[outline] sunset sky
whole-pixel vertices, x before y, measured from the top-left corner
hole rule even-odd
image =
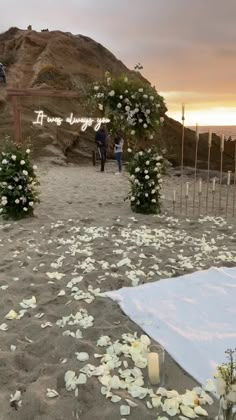
[[[36,31],[47,27],[52,30],[56,29],[89,36],[104,45],[130,68],[139,62],[144,66],[143,75],[151,81],[165,98],[169,110],[168,115],[180,121],[182,102],[186,104],[186,125],[193,125],[197,122],[201,125],[236,125],[236,0],[74,0],[7,0],[1,9],[0,24],[1,33],[13,25],[25,29],[30,23]]]

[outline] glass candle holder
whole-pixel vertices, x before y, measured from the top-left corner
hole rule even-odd
[[[154,345],[150,346],[150,351],[148,354],[148,370],[149,382],[153,385],[163,386],[165,381],[165,368],[164,370],[165,362],[165,349],[160,345]]]

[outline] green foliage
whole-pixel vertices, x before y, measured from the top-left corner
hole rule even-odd
[[[0,213],[4,218],[17,220],[29,216],[33,216],[35,206],[39,201],[37,187],[39,184],[35,172],[36,167],[31,164],[30,157],[30,150],[16,145],[8,141],[4,146],[4,150],[1,154],[0,161]]]
[[[111,120],[108,126],[110,132],[114,133],[122,131],[124,134],[133,138],[153,139],[159,129],[161,124],[164,120],[164,115],[167,110],[163,97],[159,95],[155,89],[140,79],[136,78],[131,80],[124,76],[116,78],[112,78],[109,73],[106,73],[104,82],[98,83],[94,83],[90,85],[88,91],[89,101],[93,108],[100,111],[101,115]]]
[[[132,210],[138,213],[151,214],[155,214],[160,213],[161,203],[160,201],[161,195],[162,175],[164,171],[163,157],[154,149],[149,149],[149,150],[137,152],[131,159],[127,166],[127,170],[130,175],[131,190],[128,198],[130,199]]]

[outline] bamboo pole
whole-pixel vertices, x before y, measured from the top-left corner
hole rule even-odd
[[[196,124],[195,143],[196,141],[195,150],[195,160],[194,173],[194,177],[193,194],[193,215],[195,211],[195,201],[196,189],[197,171],[197,167],[198,155],[198,151],[199,135],[198,124]]]
[[[185,127],[184,128],[185,120],[185,107],[183,103],[182,108],[182,134],[181,151],[181,183],[180,200],[180,212],[182,215],[182,210],[183,192],[183,174],[184,156],[184,145]]]
[[[212,139],[212,135],[211,130],[209,130],[208,143],[208,159],[207,176],[207,182],[206,199],[206,214],[208,213],[208,209],[209,191],[210,173],[210,161],[211,153]]]
[[[221,211],[222,192],[222,184],[223,166],[223,162],[224,144],[224,134],[222,134],[221,138],[220,153],[221,157],[220,158],[220,178],[219,195],[219,211]]]

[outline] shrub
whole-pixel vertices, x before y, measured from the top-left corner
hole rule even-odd
[[[162,155],[153,149],[150,149],[145,151],[139,151],[132,156],[127,166],[127,170],[130,176],[131,190],[128,197],[130,200],[132,210],[138,213],[151,214],[155,214],[160,213],[161,203],[161,197],[162,175],[164,171],[164,163]]]
[[[39,184],[35,172],[36,167],[31,164],[30,157],[30,149],[27,149],[8,142],[5,146],[0,159],[0,214],[2,214],[4,218],[17,220],[27,216],[33,216],[35,206],[39,201],[37,187]]]
[[[152,140],[159,129],[161,124],[164,120],[164,115],[167,110],[163,97],[158,94],[156,89],[141,79],[130,79],[126,76],[122,76],[117,78],[112,78],[109,73],[105,73],[105,81],[91,84],[88,89],[89,100],[96,110],[99,110],[103,116],[110,119],[110,123],[108,127],[111,133],[122,132],[131,138]]]
[[[47,65],[40,70],[38,74],[34,84],[37,85],[45,83],[50,86],[61,89],[72,89],[72,83],[69,75],[66,73],[61,72],[58,68],[52,65]]]

